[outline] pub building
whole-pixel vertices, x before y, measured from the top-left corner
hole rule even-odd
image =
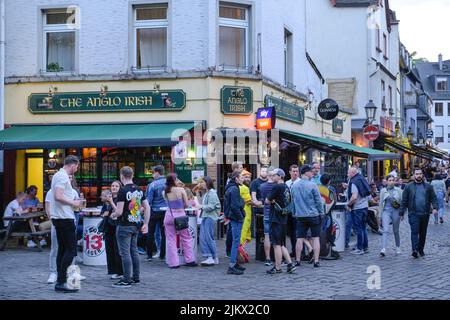
[[[238,85],[234,78],[218,77],[208,78],[146,81],[74,82],[52,82],[24,83],[6,86],[5,130],[0,132],[0,148],[5,150],[5,165],[4,188],[7,201],[30,185],[37,185],[39,192],[38,197],[43,201],[45,192],[49,189],[52,176],[63,164],[64,157],[70,154],[76,155],[82,160],[76,176],[78,186],[86,198],[89,206],[99,206],[101,191],[119,178],[119,171],[122,166],[129,165],[135,169],[135,182],[144,189],[152,179],[152,166],[163,164],[167,172],[174,171],[187,186],[191,186],[200,176],[209,175],[216,181],[218,190],[221,195],[233,160],[244,159],[244,167],[256,177],[259,165],[250,161],[251,155],[258,154],[260,159],[263,155],[254,150],[261,147],[261,139],[256,146],[248,138],[245,148],[238,148],[236,139],[225,139],[214,147],[223,149],[223,159],[218,165],[201,159],[206,153],[208,142],[197,138],[210,129],[217,129],[223,132],[230,129],[257,130],[257,110],[264,107],[274,111],[274,127],[259,128],[257,138],[268,129],[278,129],[280,138],[277,148],[280,166],[288,172],[290,165],[316,161],[322,164],[322,172],[331,173],[335,185],[346,180],[347,167],[356,159],[378,160],[393,157],[390,153],[358,147],[350,143],[350,116],[343,107],[334,120],[324,120],[317,113],[317,109],[301,94],[262,80],[241,80]],[[235,155],[226,157],[231,151]]]

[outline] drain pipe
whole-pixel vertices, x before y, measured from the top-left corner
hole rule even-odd
[[[4,93],[5,85],[4,87],[5,65],[5,0],[0,0],[0,131],[4,129],[4,113],[5,115],[4,108],[5,104],[4,103]],[[0,172],[3,172],[4,168],[3,163],[3,151],[0,151]]]

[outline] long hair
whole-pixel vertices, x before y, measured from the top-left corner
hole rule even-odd
[[[165,191],[166,195],[171,192],[172,188],[177,186],[176,185],[177,175],[173,173],[170,173],[166,178],[166,186]]]

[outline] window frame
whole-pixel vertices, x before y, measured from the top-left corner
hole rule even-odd
[[[447,77],[436,77],[436,91],[443,92],[448,91],[449,89],[449,82]],[[439,89],[439,83],[445,83],[445,89]]]
[[[376,25],[376,50],[379,54],[380,53],[382,52],[381,45],[381,30],[379,25]]]
[[[40,73],[49,75],[58,74],[64,74],[68,75],[73,74],[78,72],[78,49],[79,45],[78,41],[78,29],[80,16],[80,12],[78,7],[58,7],[53,8],[44,8],[40,9],[42,22],[42,26],[41,30],[42,34],[42,50],[41,48],[42,55],[41,59],[42,67]],[[48,64],[47,57],[47,33],[74,33],[74,60],[73,64],[74,66],[73,70],[53,71],[48,71],[47,68]],[[47,13],[50,11],[59,11],[63,12],[70,8],[73,8],[75,11],[75,24],[47,24]]]
[[[388,35],[387,37],[386,33],[383,33],[383,47],[384,45],[383,52],[383,56],[385,60],[388,60],[389,44],[388,39]]]
[[[162,72],[166,70],[169,66],[170,47],[169,34],[169,29],[170,25],[169,18],[169,4],[164,2],[160,3],[142,4],[137,4],[132,6],[132,28],[133,46],[132,69],[133,72],[147,72],[151,71],[156,72]],[[140,29],[161,29],[165,27],[166,33],[166,58],[165,56],[166,64],[163,66],[152,66],[138,67],[138,54],[137,31]],[[166,8],[166,19],[138,20],[137,19],[137,9],[141,8]]]
[[[444,143],[445,139],[445,136],[444,125],[436,125],[434,128],[434,133],[435,131],[434,137],[435,135],[435,140],[436,144],[439,143]],[[442,134],[442,136],[438,136],[438,129],[442,128],[441,132]]]
[[[444,106],[443,102],[436,102],[434,105],[434,116],[439,117],[445,116],[444,115]],[[437,114],[437,106],[440,105],[441,107],[441,114]]]
[[[293,34],[290,30],[285,27],[284,30],[283,48],[284,62],[284,85],[289,88],[293,88],[294,86],[293,82],[294,82],[294,70],[293,56],[294,58],[293,49],[294,45],[293,44]],[[289,67],[291,68],[292,72],[289,72]]]
[[[245,30],[245,66],[232,66],[219,64],[219,66],[223,66],[223,70],[227,71],[239,69],[246,70],[250,67],[250,24],[251,23],[250,16],[251,7],[236,3],[237,4],[223,3],[219,2],[218,7],[217,19],[218,23],[217,36],[217,50],[218,52],[217,57],[220,64],[220,28],[225,27],[243,29]],[[245,20],[232,19],[220,17],[220,7],[237,8],[245,10]]]

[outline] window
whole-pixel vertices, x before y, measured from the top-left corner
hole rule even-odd
[[[380,29],[379,25],[376,25],[376,48],[378,52],[381,52],[381,44],[380,33]]]
[[[444,126],[435,126],[435,143],[443,143],[444,141]]]
[[[383,34],[384,52],[384,58],[387,59],[388,57],[388,44],[387,35],[385,34]]]
[[[437,78],[436,83],[436,91],[447,91],[448,89],[448,82],[447,78]]]
[[[289,87],[293,87],[293,65],[292,56],[293,58],[292,49],[292,33],[285,29],[284,36],[284,56],[285,86]]]
[[[225,67],[237,67],[246,68],[248,65],[248,36],[249,24],[248,9],[242,7],[236,6],[220,5],[219,12],[219,64]]]
[[[450,143],[450,126],[448,126],[448,143]]]
[[[137,69],[164,69],[167,65],[167,54],[168,50],[167,33],[168,26],[167,11],[167,5],[148,5],[146,6],[139,6],[135,7],[134,14],[135,53],[135,64]]]
[[[447,108],[447,116],[450,116],[450,103],[448,103]]]
[[[381,80],[381,89],[382,105],[382,110],[386,110],[387,109],[386,102],[386,98],[385,85],[385,81]]]
[[[443,103],[435,103],[435,116],[443,116]]]
[[[51,9],[43,11],[43,26],[44,44],[43,65],[46,72],[71,72],[75,71],[76,23],[78,23],[76,15],[76,9],[72,8],[62,9]]]
[[[389,97],[389,108],[392,109],[393,107],[393,96],[392,87],[390,86],[388,87]]]

